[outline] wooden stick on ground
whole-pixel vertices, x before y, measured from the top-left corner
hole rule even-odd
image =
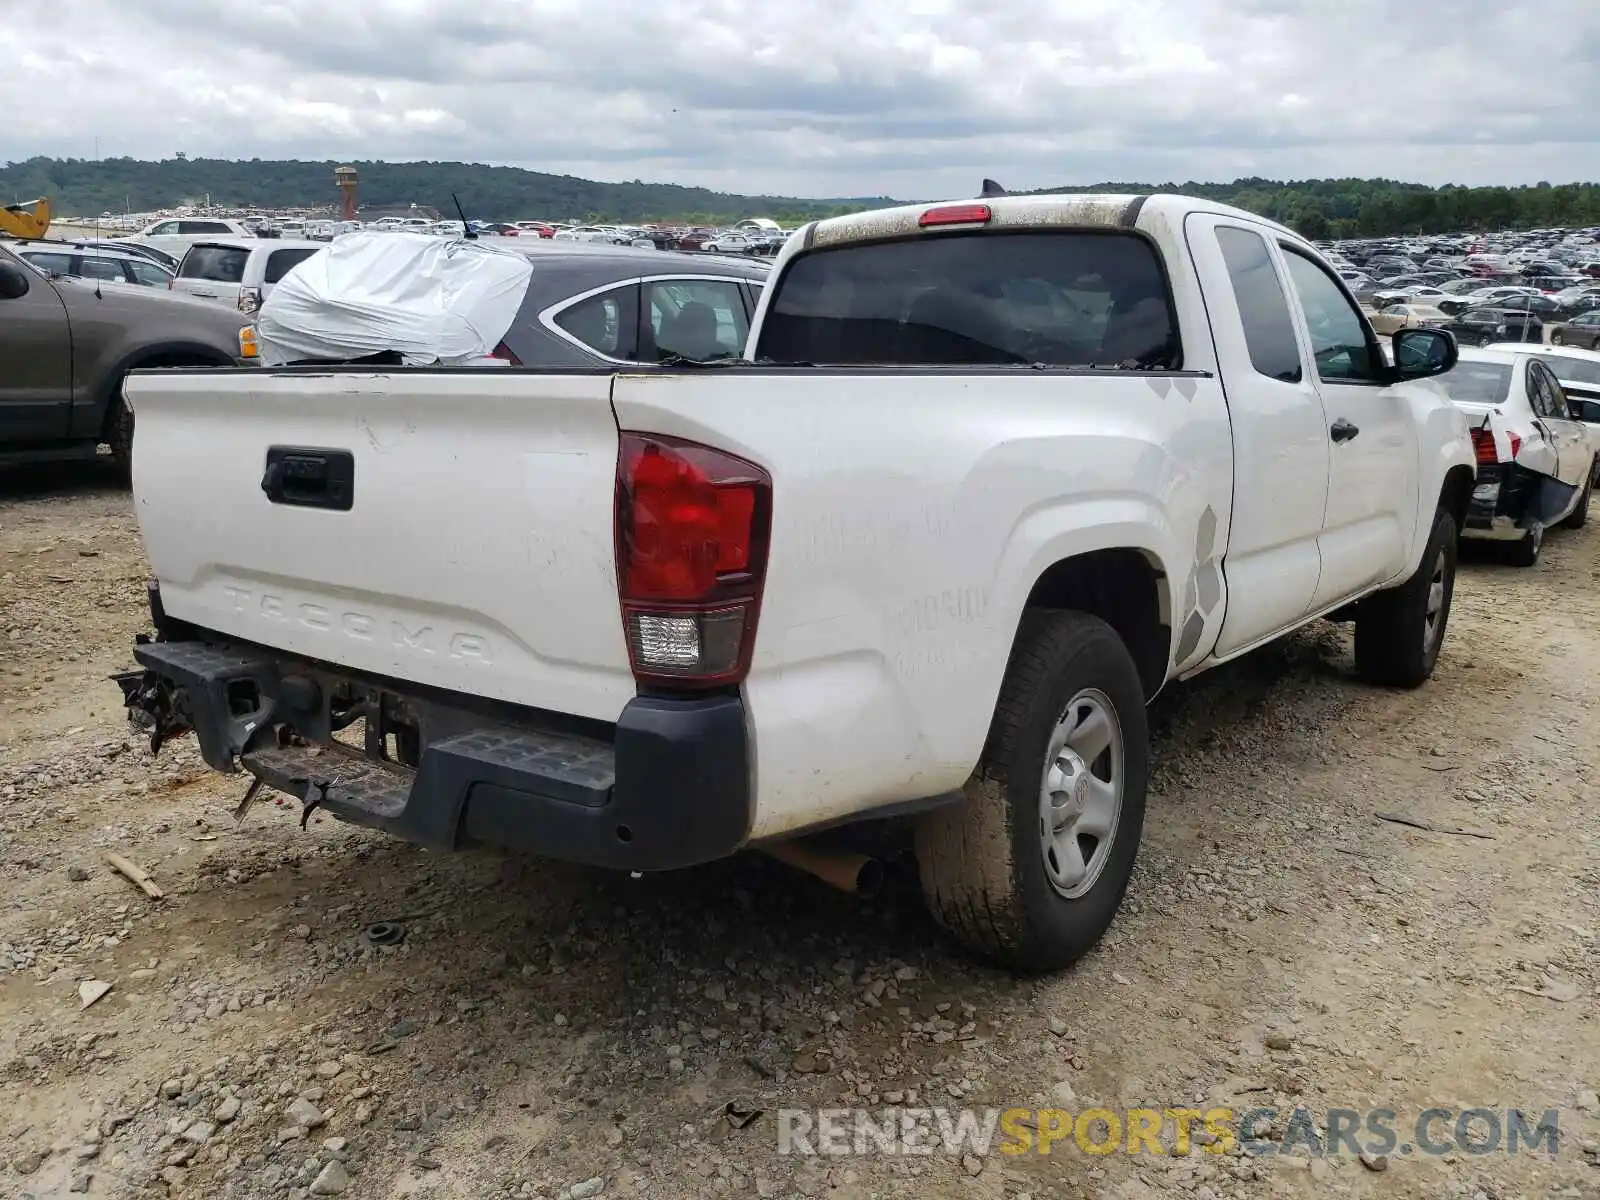
[[[121,855],[108,852],[105,856],[107,862],[111,867],[143,890],[150,898],[158,900],[164,899],[164,893],[141,867]]]
[[[1374,815],[1382,821],[1403,825],[1430,832],[1490,840],[1494,840],[1494,835],[1461,827],[1444,826],[1394,813],[1379,812]]]

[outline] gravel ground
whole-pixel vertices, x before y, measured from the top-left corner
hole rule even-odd
[[[0,1193],[8,1196],[355,1197],[1083,1197],[1599,1197],[1600,825],[1596,800],[1600,534],[1556,533],[1531,572],[1469,554],[1437,679],[1418,693],[1377,692],[1353,681],[1347,632],[1322,626],[1164,696],[1154,711],[1157,764],[1140,868],[1123,911],[1103,946],[1075,970],[1047,979],[1014,979],[962,958],[931,925],[903,862],[876,900],[848,898],[761,857],[638,879],[539,861],[437,856],[366,833],[264,801],[236,825],[242,782],[210,776],[188,742],[152,757],[127,731],[109,673],[128,665],[131,637],[145,626],[142,558],[127,496],[94,466],[0,474],[0,1043]],[[779,1154],[776,1109],[843,1106],[1258,1106],[1398,1109],[1402,1124],[1426,1108],[1561,1109],[1559,1153],[1321,1158],[1223,1154],[1089,1156],[1069,1144],[1052,1154],[812,1157]],[[166,894],[153,901],[105,865],[112,850],[144,866]],[[1460,836],[1375,820],[1379,810],[1491,836]],[[368,945],[364,927],[404,917],[401,945]]]

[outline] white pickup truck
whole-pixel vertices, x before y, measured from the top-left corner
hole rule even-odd
[[[134,374],[126,389],[140,426],[132,473],[158,635],[135,648],[142,669],[120,677],[132,716],[160,740],[192,729],[214,769],[245,770],[307,806],[440,849],[480,843],[635,871],[678,868],[753,848],[819,847],[816,830],[889,816],[910,817],[926,897],[937,918],[972,949],[1018,969],[1055,969],[1082,955],[1109,925],[1130,877],[1144,818],[1149,749],[1145,705],[1161,689],[1320,617],[1354,620],[1357,671],[1383,685],[1418,686],[1432,673],[1450,609],[1458,535],[1476,470],[1464,415],[1424,379],[1457,360],[1450,335],[1420,328],[1396,333],[1392,367],[1349,291],[1303,238],[1243,212],[1177,196],[1003,196],[834,217],[802,229],[779,255],[740,363],[603,370],[340,366]]]

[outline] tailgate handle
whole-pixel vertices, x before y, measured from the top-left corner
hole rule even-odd
[[[260,486],[270,502],[283,505],[344,511],[349,511],[353,505],[354,462],[352,452],[341,450],[274,446],[267,449],[265,471]]]

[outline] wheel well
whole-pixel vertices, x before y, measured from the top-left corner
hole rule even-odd
[[[1059,561],[1044,572],[1030,592],[1025,607],[1082,611],[1102,618],[1119,634],[1135,661],[1147,698],[1152,697],[1165,682],[1171,645],[1170,602],[1166,575],[1150,562],[1142,551],[1110,548]]]
[[[168,367],[211,367],[232,365],[230,360],[223,355],[199,349],[170,349],[153,351],[139,355],[120,365],[111,373],[102,428],[102,438],[109,437],[114,429],[118,408],[115,402],[120,396],[121,382],[128,372],[137,369]]]
[[[1459,536],[1464,527],[1468,507],[1475,483],[1475,470],[1465,466],[1456,466],[1449,471],[1440,494],[1440,505],[1452,515]]]

